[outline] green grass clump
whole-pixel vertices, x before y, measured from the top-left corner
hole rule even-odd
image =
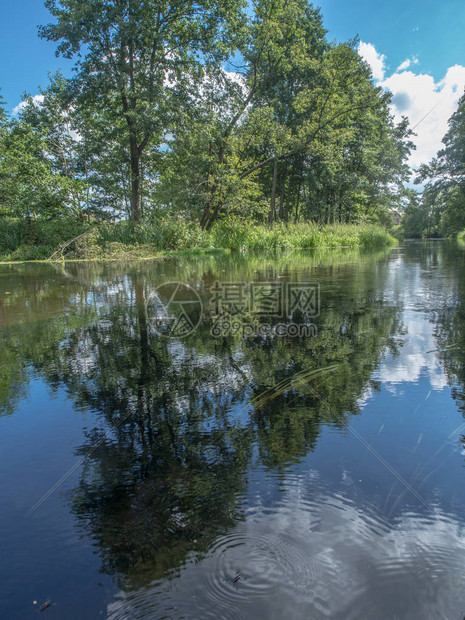
[[[266,250],[292,248],[301,249],[309,249],[317,247],[381,247],[396,244],[395,240],[389,233],[379,226],[373,225],[360,225],[342,224],[320,225],[313,223],[292,224],[288,225],[281,223],[270,226],[256,225],[248,225],[242,222],[226,221],[217,223],[212,232],[213,243],[215,247],[223,247],[235,250]]]

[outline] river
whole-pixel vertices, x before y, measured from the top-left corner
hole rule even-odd
[[[44,618],[221,618],[462,619],[465,614],[465,249],[453,241],[407,242],[395,249],[373,252],[348,249],[273,254],[183,255],[159,262],[117,263],[12,264],[0,266],[0,545],[0,615],[8,620],[34,618],[44,602]]]

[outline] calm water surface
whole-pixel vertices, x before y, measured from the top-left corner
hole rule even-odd
[[[50,618],[342,618],[444,618],[461,620],[465,614],[465,250],[450,242],[410,243],[393,250],[371,254],[340,250],[305,254],[185,257],[162,263],[118,264],[0,265],[0,546],[0,616],[10,619],[37,618],[38,606],[50,598],[51,604],[41,615]],[[312,324],[313,333],[276,335],[275,327],[284,320],[247,309],[243,319],[251,329],[216,333],[212,288],[238,303],[236,283],[274,293],[296,285],[320,285],[320,313],[315,319],[305,308],[291,317],[298,328]]]

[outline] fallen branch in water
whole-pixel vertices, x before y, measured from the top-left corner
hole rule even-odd
[[[59,255],[63,261],[64,258],[63,251],[73,243],[79,240],[84,238],[91,233],[95,232],[95,229],[90,229],[66,242],[46,260],[51,261],[57,260]]]

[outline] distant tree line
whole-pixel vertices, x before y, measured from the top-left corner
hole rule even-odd
[[[403,217],[403,226],[406,236],[413,237],[433,237],[455,235],[465,229],[465,93],[459,100],[457,109],[449,120],[448,130],[443,139],[443,147],[429,164],[421,165],[415,182],[425,185],[421,196],[414,192],[409,193],[411,199]]]
[[[55,21],[39,29],[41,37],[58,43],[57,53],[76,60],[72,79],[56,73],[38,98],[26,94],[19,113],[11,119],[0,105],[0,215],[23,218],[104,217],[137,221],[179,216],[209,230],[218,219],[233,218],[261,222],[314,220],[320,222],[390,221],[390,211],[404,200],[403,183],[409,176],[406,161],[412,145],[406,118],[396,125],[389,111],[391,95],[374,84],[369,66],[358,55],[355,41],[339,44],[328,42],[320,11],[304,0],[255,0],[250,6],[241,0],[46,0],[46,5]]]

